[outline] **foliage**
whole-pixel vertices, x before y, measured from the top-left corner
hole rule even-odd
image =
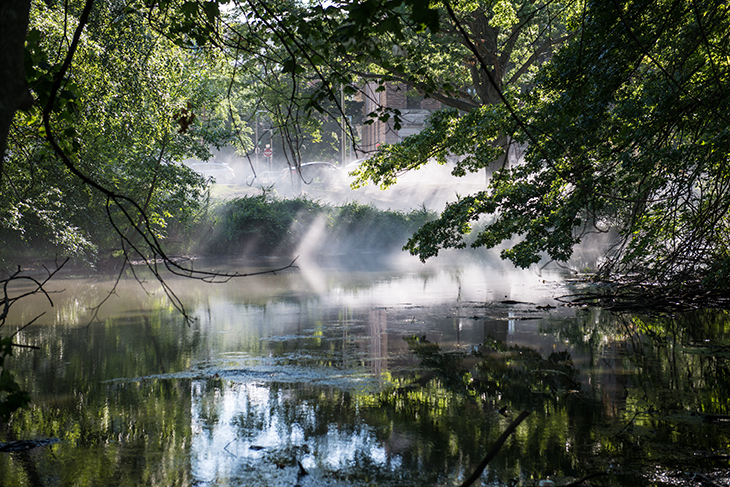
[[[238,198],[222,204],[214,210],[214,225],[211,230],[214,239],[207,244],[210,253],[223,253],[228,254],[249,252],[253,254],[264,254],[275,253],[277,248],[284,252],[291,252],[301,236],[296,230],[310,225],[320,207],[317,203],[303,198],[292,200],[276,200],[266,195]]]
[[[263,74],[258,75],[253,65],[247,76],[239,73],[236,85],[248,84],[248,103],[251,107],[251,112],[264,112],[262,127],[266,127],[272,133],[264,138],[260,129],[259,151],[263,151],[263,145],[271,140],[277,159],[286,161],[290,166],[313,161],[342,161],[342,150],[341,143],[343,127],[339,110],[342,109],[348,124],[357,125],[362,121],[362,102],[353,100],[348,94],[344,108],[330,98],[321,102],[322,112],[313,111],[306,102],[319,87],[320,83],[300,83],[292,80],[289,74],[281,72],[277,65],[285,61],[281,58],[272,66],[265,65],[265,60],[255,58],[264,66],[259,69]],[[349,139],[354,135],[350,133],[346,142],[352,144]]]
[[[496,91],[489,86],[487,72],[480,69],[477,57],[485,57],[492,77],[497,80],[499,87],[523,83],[548,56],[552,47],[564,41],[565,23],[575,16],[576,2],[511,1],[482,3],[462,1],[451,4],[418,0],[375,2],[354,0],[310,6],[306,21],[292,22],[290,60],[284,71],[296,73],[312,65],[324,79],[346,81],[354,76],[381,83],[388,81],[404,82],[409,86],[450,106],[467,110],[486,104],[499,103]],[[325,89],[310,102],[316,107],[318,101],[329,96]],[[370,114],[387,120],[388,112]]]
[[[241,154],[250,158],[271,139],[276,156],[294,166],[304,161],[329,160],[341,154],[343,115],[350,125],[349,140],[356,140],[351,124],[357,124],[361,115],[360,102],[353,100],[350,91],[346,95],[345,107],[341,107],[341,82],[335,79],[332,68],[324,68],[315,58],[322,60],[322,52],[302,54],[305,45],[315,50],[326,47],[321,38],[331,29],[322,23],[322,8],[316,5],[290,1],[272,3],[263,1],[235,2],[223,9],[215,2],[165,1],[150,5],[139,5],[139,10],[147,10],[156,28],[176,44],[197,49],[208,49],[225,58],[231,67],[225,88],[228,114],[231,124],[239,131],[254,133],[259,122],[259,140],[253,145],[245,138],[236,138],[235,144]],[[326,92],[327,96],[316,98],[320,101],[312,105],[313,95]],[[309,30],[302,36],[297,27],[308,24]],[[304,62],[294,61],[299,55],[307,57]],[[338,9],[324,9],[337,16]]]
[[[138,202],[138,207],[109,205],[108,195],[95,191],[68,168],[45,140],[47,131],[43,124],[43,111],[49,102],[53,78],[66,51],[64,40],[67,19],[62,11],[38,1],[32,7],[30,32],[27,40],[29,81],[40,103],[30,111],[16,114],[3,176],[3,232],[8,243],[19,240],[26,245],[51,244],[51,250],[82,258],[93,264],[97,255],[105,258],[121,248],[134,231],[126,220],[128,215],[135,226],[145,215],[153,236],[164,239],[171,224],[184,224],[193,218],[204,190],[203,180],[179,163],[185,156],[207,157],[209,144],[219,144],[229,136],[209,117],[196,117],[211,100],[205,73],[198,68],[202,57],[181,50],[151,32],[143,19],[127,13],[120,4],[98,2],[90,13],[91,19],[73,59],[52,116],[54,137],[81,173],[110,191]],[[73,4],[67,13],[74,17],[77,5]]]
[[[206,145],[232,142],[242,151],[250,154],[252,123],[263,108],[290,164],[332,153],[335,142],[341,142],[340,125],[348,122],[351,140],[357,139],[351,126],[358,123],[359,104],[352,99],[363,80],[403,81],[421,92],[456,106],[489,104],[495,101],[478,91],[486,85],[467,40],[457,30],[466,24],[485,45],[478,48],[500,61],[491,63],[501,83],[511,84],[543,61],[544,50],[558,42],[566,19],[570,17],[570,3],[499,2],[481,7],[469,1],[440,6],[419,0],[376,2],[347,1],[334,4],[287,2],[234,2],[231,8],[221,8],[227,1],[166,0],[158,2],[70,2],[65,11],[39,1],[33,5],[31,29],[27,39],[29,81],[40,103],[36,110],[18,116],[6,176],[15,183],[14,203],[5,208],[7,241],[50,242],[56,249],[93,261],[98,251],[105,255],[139,249],[135,241],[164,239],[172,223],[186,224],[194,217],[201,190],[200,181],[174,163],[187,156],[206,157]],[[79,31],[71,52],[62,43],[67,26],[79,21]],[[151,235],[130,237],[143,219]],[[50,152],[46,138],[57,140],[59,147]],[[51,107],[53,129],[40,126],[48,121]],[[347,96],[346,109],[340,105],[340,94]],[[49,187],[36,181],[57,181]],[[28,182],[27,173],[41,176]],[[70,159],[59,156],[58,151],[66,151]],[[528,45],[541,46],[531,54]],[[371,116],[390,117],[387,111]],[[129,199],[120,205],[118,194]],[[209,56],[215,48],[220,59]],[[66,55],[70,65],[60,65]]]
[[[397,7],[390,6],[387,2],[378,9],[378,15],[384,18],[383,24],[367,27],[359,25],[360,19],[355,14],[360,5],[358,1],[344,7],[351,14],[339,30],[343,63],[348,71],[355,73],[365,81],[377,82],[382,90],[385,82],[402,83],[424,96],[432,98],[446,106],[466,112],[485,106],[503,103],[503,92],[519,92],[529,88],[538,69],[550,56],[555,48],[567,39],[566,27],[577,15],[578,3],[573,1],[512,0],[485,2],[460,1],[456,2],[405,2]],[[385,106],[368,115],[386,122],[391,114]],[[399,113],[394,110],[394,129],[399,130]],[[504,145],[506,140],[496,139],[493,144]],[[352,47],[344,39],[356,39]],[[427,21],[416,17],[428,16]]]
[[[730,22],[721,12],[728,7],[712,4],[697,5],[683,2],[675,4],[667,23],[666,6],[660,2],[639,2],[617,9],[609,5],[594,6],[587,12],[584,40],[592,33],[601,37],[602,43],[585,41],[582,47],[574,42],[558,55],[545,75],[543,100],[549,101],[536,107],[533,133],[544,133],[528,156],[532,165],[547,156],[552,163],[538,170],[550,174],[540,177],[564,195],[564,220],[602,227],[615,226],[621,230],[622,240],[604,269],[605,273],[641,271],[660,282],[675,279],[702,277],[726,257],[725,221],[728,207],[727,176],[724,170],[728,156],[727,129],[729,106],[724,94],[730,64],[715,57],[726,49]],[[553,232],[550,238],[567,251],[568,225]],[[600,62],[603,73],[598,77],[594,71]],[[548,130],[546,116],[551,118],[552,127]],[[545,194],[546,184],[539,192]]]
[[[333,243],[342,251],[349,250],[364,252],[394,251],[400,248],[408,235],[425,222],[433,218],[434,214],[425,208],[418,209],[407,212],[391,210],[379,210],[372,206],[353,202],[336,208],[329,209],[328,230]]]
[[[486,104],[501,104],[499,88],[520,89],[531,83],[537,69],[565,39],[566,25],[576,16],[577,2],[525,0],[480,4],[466,1],[449,5],[420,0],[374,2],[355,0],[335,2],[234,2],[223,10],[216,1],[199,3],[183,0],[165,1],[136,7],[146,11],[158,30],[179,45],[197,48],[216,48],[232,58],[233,76],[228,91],[232,119],[247,113],[242,119],[250,127],[262,112],[276,134],[277,153],[283,154],[292,165],[315,159],[327,159],[341,151],[341,126],[346,124],[349,142],[356,143],[357,137],[354,128],[360,121],[362,101],[371,96],[363,86],[374,83],[380,92],[387,82],[403,83],[422,96],[431,97],[449,106],[468,111]],[[398,131],[401,123],[400,112],[379,105],[365,122],[393,120],[393,127]],[[479,58],[487,60],[488,66],[480,67]],[[487,79],[497,82],[497,89],[492,88]],[[346,99],[345,106],[340,106],[343,94]]]
[[[348,251],[357,252],[386,252],[398,250],[410,234],[434,215],[424,209],[410,212],[380,211],[369,205],[353,203],[335,207],[305,198],[279,199],[268,194],[236,199],[222,203],[214,209],[209,234],[213,236],[205,244],[207,253],[222,254],[283,255],[295,252],[305,239],[321,226],[323,233],[315,240],[313,250],[331,254]]]
[[[28,46],[30,57],[28,76],[43,109],[55,95],[53,136],[73,158],[61,165],[46,143],[39,110],[18,116],[16,144],[7,173],[20,187],[7,211],[7,240],[27,242],[50,241],[55,248],[92,261],[100,250],[103,256],[135,249],[137,221],[146,221],[151,235],[142,239],[165,239],[171,224],[187,225],[195,216],[201,193],[200,180],[173,163],[188,155],[206,158],[206,144],[231,142],[248,155],[253,146],[248,138],[263,109],[289,163],[297,166],[303,158],[326,156],[341,137],[339,125],[348,119],[351,140],[357,139],[351,125],[358,123],[359,103],[352,100],[363,80],[399,81],[455,107],[474,109],[497,100],[479,90],[488,85],[476,61],[487,54],[501,86],[526,80],[545,57],[548,48],[561,42],[567,19],[574,15],[571,3],[503,2],[482,6],[469,2],[438,6],[419,0],[376,2],[349,1],[333,4],[286,2],[234,2],[233,8],[223,9],[218,1],[165,0],[160,2],[104,3],[72,2],[63,14],[80,19],[87,9],[91,14],[60,90],[53,88],[60,61],[66,53],[62,40],[66,23],[59,10],[42,3],[34,4]],[[466,25],[484,43],[471,53],[472,43],[458,30]],[[26,173],[41,173],[40,181],[59,182],[49,188],[25,177]],[[119,203],[108,195],[123,195],[140,205]],[[89,184],[100,184],[106,191],[89,191]],[[347,96],[346,109],[340,105],[340,94]],[[389,119],[389,112],[369,115]],[[220,59],[208,55],[215,49]]]
[[[570,39],[537,76],[535,88],[528,93],[503,92],[505,104],[499,109],[478,114],[437,116],[433,122],[444,138],[428,131],[415,136],[400,148],[389,148],[360,174],[380,184],[391,184],[398,171],[415,167],[432,156],[465,159],[467,172],[479,169],[494,155],[483,142],[505,128],[520,144],[529,145],[524,161],[496,169],[488,189],[448,205],[439,218],[416,233],[406,248],[426,260],[444,248],[465,246],[464,236],[480,218],[485,224],[471,245],[493,248],[507,241],[501,256],[524,268],[545,258],[565,262],[587,233],[617,230],[620,238],[607,254],[600,277],[634,274],[657,283],[710,277],[706,284],[727,288],[729,186],[727,169],[730,108],[726,94],[730,64],[727,60],[729,23],[726,6],[718,2],[700,5],[690,2],[675,2],[669,7],[663,1],[586,4],[579,21],[570,23]]]
[[[463,156],[456,163],[452,175],[461,176],[489,167],[502,150],[494,147],[492,142],[501,132],[504,113],[501,106],[483,106],[462,116],[455,109],[438,111],[432,115],[426,128],[418,134],[407,138],[399,144],[383,146],[379,153],[365,161],[353,174],[357,179],[352,186],[360,187],[369,180],[379,185],[381,189],[386,189],[397,182],[397,177],[405,171],[416,170],[422,167],[431,160],[445,165],[453,155]]]

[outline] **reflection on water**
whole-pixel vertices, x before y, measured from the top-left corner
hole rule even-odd
[[[604,472],[600,485],[695,485],[698,478],[722,484],[728,470],[730,435],[728,420],[730,329],[726,313],[706,311],[674,317],[628,315],[559,306],[554,298],[569,291],[559,274],[503,271],[484,262],[426,266],[418,270],[372,265],[355,272],[303,263],[301,269],[214,285],[188,281],[174,281],[174,288],[196,320],[187,326],[151,281],[143,293],[135,282],[124,282],[95,319],[88,307],[101,302],[112,283],[73,279],[55,282],[54,307],[31,301],[13,318],[19,326],[45,310],[51,311],[17,337],[20,343],[41,347],[39,351],[19,350],[11,365],[22,385],[30,390],[35,402],[0,432],[0,441],[56,437],[63,441],[22,454],[0,454],[0,486],[51,485],[457,485],[468,476],[515,414],[524,409],[532,411],[482,476],[482,485],[536,485],[540,479],[554,479],[559,485],[591,473]]]

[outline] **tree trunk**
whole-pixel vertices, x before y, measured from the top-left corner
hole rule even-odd
[[[24,47],[29,20],[30,0],[1,0],[0,5],[0,56],[0,182],[4,176],[4,161],[9,131],[15,112],[20,109],[28,109],[32,106],[33,100],[27,84],[24,65]]]
[[[473,38],[472,40],[478,51],[479,55],[487,66],[491,68],[490,73],[496,86],[490,80],[481,63],[475,59],[470,65],[473,86],[479,99],[486,105],[494,105],[502,103],[499,93],[503,86],[505,67],[501,64],[502,60],[499,55],[498,38],[500,31],[489,24],[489,18],[482,13],[477,13],[474,18],[469,24]]]

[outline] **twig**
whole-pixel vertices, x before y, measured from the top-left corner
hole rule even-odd
[[[40,281],[30,276],[25,276],[21,275],[22,270],[19,265],[17,271],[5,279],[1,280],[3,296],[0,300],[2,300],[2,305],[0,311],[0,328],[3,327],[8,316],[10,308],[17,302],[25,297],[41,293],[46,297],[50,305],[54,306],[49,293],[44,287],[65,264],[70,259],[66,258],[60,265],[58,263],[56,269],[48,272],[48,276],[44,279]],[[34,284],[35,288],[29,291],[10,297],[8,287],[11,282],[18,280],[29,281]],[[39,318],[38,315],[33,321]]]
[[[228,453],[232,455],[233,457],[238,458],[238,456],[234,454],[229,450],[228,449],[229,446],[237,440],[235,439],[233,440],[232,440],[227,444],[225,445],[224,450]]]
[[[123,276],[125,268],[129,263],[129,259],[125,259],[122,263],[120,271],[118,274],[112,289],[108,291],[106,296],[99,303],[89,309],[94,312],[93,313],[87,325],[87,328],[91,326],[98,318],[99,313],[102,307],[112,296],[116,294],[116,290]]]
[[[481,475],[488,464],[497,454],[506,440],[514,431],[519,425],[530,413],[529,411],[522,411],[518,417],[511,423],[499,438],[473,473],[460,487],[467,487],[476,481]]]
[[[36,321],[44,315],[47,313],[43,312],[21,327],[12,334],[11,337],[15,337],[16,336],[22,331],[26,328],[33,324]],[[35,348],[39,348],[25,345],[21,345],[13,344],[15,346],[21,347]]]

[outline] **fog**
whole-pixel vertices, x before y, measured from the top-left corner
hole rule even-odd
[[[432,161],[419,170],[406,172],[398,180],[397,184],[384,191],[371,184],[357,190],[352,190],[349,186],[354,179],[348,175],[353,161],[348,161],[347,170],[333,160],[315,161],[333,163],[340,168],[337,178],[327,183],[326,187],[318,182],[291,178],[284,174],[289,166],[286,161],[275,156],[270,163],[267,158],[260,156],[257,164],[256,158],[239,157],[230,149],[215,151],[212,161],[229,165],[234,170],[236,177],[232,184],[215,184],[227,188],[216,188],[215,192],[225,197],[260,194],[264,188],[285,199],[303,195],[322,202],[336,205],[356,201],[363,204],[370,204],[377,208],[406,211],[423,207],[435,211],[442,211],[447,202],[455,201],[458,195],[464,196],[486,188],[487,177],[484,171],[461,178],[450,175],[454,164],[440,165]],[[193,161],[185,161],[189,166]]]
[[[422,209],[440,213],[448,203],[457,201],[457,199],[486,189],[491,170],[484,170],[461,177],[451,175],[454,163],[442,165],[432,161],[418,170],[405,172],[398,179],[397,183],[386,190],[382,190],[371,184],[353,191],[349,185],[355,180],[347,173],[353,170],[352,164],[345,170],[339,169],[337,177],[324,183],[312,178],[303,180],[295,173],[288,178],[286,162],[276,158],[270,163],[262,156],[259,161],[257,176],[271,168],[270,175],[280,176],[278,181],[255,179],[252,165],[256,167],[256,161],[238,157],[231,151],[217,153],[214,161],[227,163],[237,173],[234,184],[214,184],[212,195],[225,199],[243,196],[257,195],[265,191],[282,198],[302,196],[327,204],[338,205],[355,202],[384,210],[408,211]],[[595,232],[585,236],[581,244],[575,247],[572,261],[563,264],[574,272],[595,269],[615,235]],[[321,258],[322,249],[328,247],[324,242],[328,237],[322,221],[308,229],[297,250],[302,262],[306,259]],[[516,243],[518,239],[491,250],[477,250],[470,253],[490,260],[500,267],[513,268],[513,264],[500,260],[499,251]],[[417,258],[406,254],[397,248],[392,256],[358,256],[358,260],[375,257],[379,259],[404,259],[416,266],[421,264]],[[463,251],[445,251],[440,260],[453,259],[458,261],[465,255]],[[521,162],[522,151],[512,151],[509,164],[517,164]],[[332,251],[337,254],[347,255],[349,250],[340,246]],[[537,273],[540,267],[548,263],[547,259],[534,267]],[[386,249],[373,249],[373,254],[383,253]]]

